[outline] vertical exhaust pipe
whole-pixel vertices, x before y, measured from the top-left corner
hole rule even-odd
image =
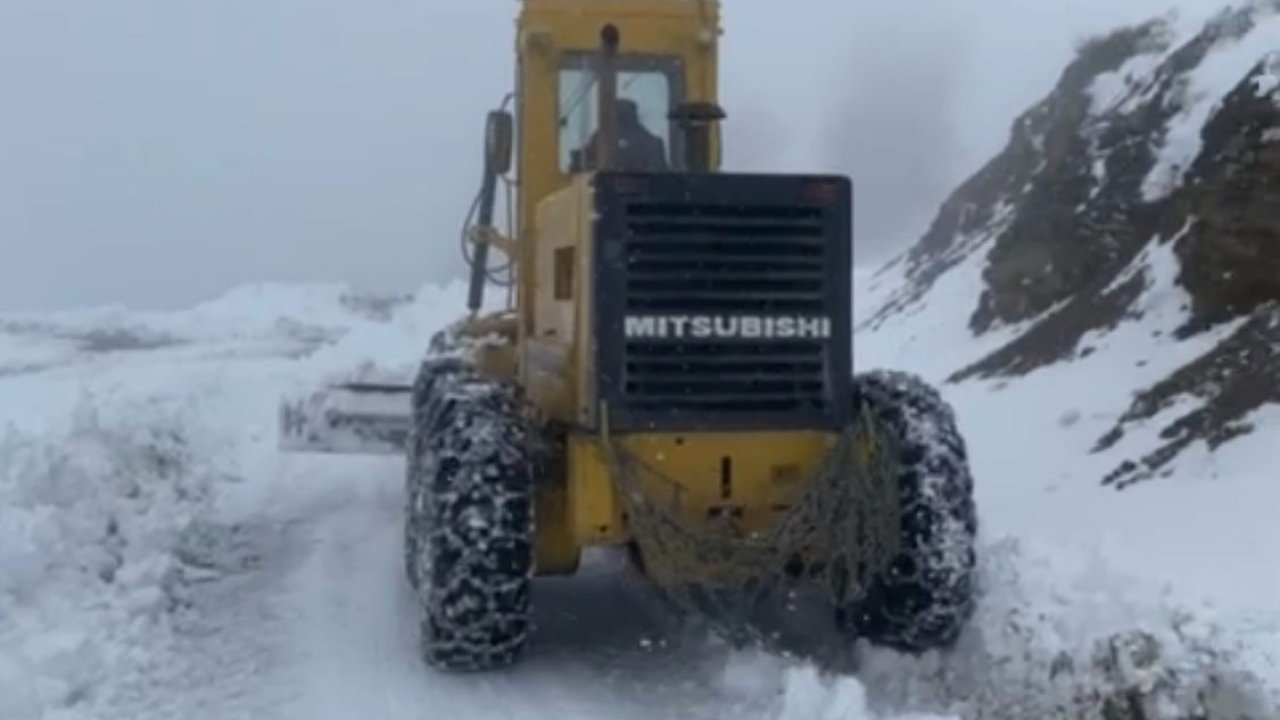
[[[599,145],[596,149],[596,170],[611,170],[616,168],[616,159],[618,143],[617,100],[617,57],[620,44],[620,32],[614,24],[607,24],[601,30],[601,51],[598,56],[596,71],[598,92],[597,103],[599,118],[599,125],[597,137]]]
[[[488,259],[489,243],[481,242],[474,246],[469,283],[467,307],[473,315],[478,312],[483,302],[486,276],[488,269]],[[498,178],[498,174],[490,162],[486,161],[477,222],[477,226],[487,228],[492,226]]]

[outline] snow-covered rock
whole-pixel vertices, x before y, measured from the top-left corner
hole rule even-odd
[[[1214,447],[1250,430],[1249,416],[1265,404],[1280,402],[1275,326],[1280,318],[1280,146],[1271,141],[1280,126],[1280,91],[1276,79],[1280,42],[1280,2],[1256,0],[1218,13],[1201,27],[1165,17],[1085,43],[1052,92],[1015,122],[1007,148],[959,188],[943,205],[929,232],[916,246],[878,273],[860,314],[862,336],[942,332],[949,338],[944,377],[951,380],[1014,378],[1102,353],[1107,363],[1128,362],[1115,348],[1130,341],[1144,347],[1151,365],[1123,391],[1139,393],[1117,426],[1099,438],[1098,449],[1108,449],[1136,420],[1145,420],[1183,398],[1182,413],[1162,418],[1163,442],[1118,461],[1105,478],[1121,487],[1161,472],[1194,442]],[[950,304],[946,319],[931,311],[923,328],[922,307]]]
[[[872,701],[935,698],[934,709],[973,717],[997,707],[1022,717],[1164,717],[1273,717],[1280,709],[1280,599],[1280,452],[1273,439],[1280,428],[1280,85],[1276,79],[1280,33],[1280,1],[1256,0],[1199,20],[1171,15],[1086,42],[1050,94],[1014,122],[1008,146],[954,192],[920,242],[884,268],[860,271],[855,280],[855,362],[860,368],[887,367],[916,371],[941,385],[969,442],[985,542],[982,561],[989,583],[968,649],[928,665],[877,655],[860,674]],[[1106,667],[1117,647],[1159,648],[1159,659],[1133,676]],[[1117,716],[1101,703],[1132,695],[1153,707]],[[1114,587],[1125,587],[1124,597],[1106,597]],[[1080,571],[1078,553],[1094,559]]]

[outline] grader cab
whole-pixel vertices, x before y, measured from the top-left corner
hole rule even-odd
[[[794,585],[816,588],[826,597],[845,639],[861,637],[910,651],[946,646],[971,614],[975,519],[965,448],[950,407],[921,379],[895,371],[852,372],[852,186],[845,176],[723,173],[718,92],[719,5],[711,0],[523,0],[517,27],[515,109],[491,112],[486,129],[484,177],[467,240],[472,282],[465,314],[437,336],[411,382],[362,381],[336,386],[282,409],[284,444],[295,451],[402,451],[406,458],[405,568],[420,604],[422,653],[430,663],[449,669],[488,669],[515,662],[528,641],[534,576],[572,575],[587,547],[626,547],[646,575],[669,595],[728,624],[749,616],[739,610]],[[515,187],[514,228],[495,228],[494,205],[501,186]],[[486,287],[500,280],[511,284],[508,306],[482,314]]]

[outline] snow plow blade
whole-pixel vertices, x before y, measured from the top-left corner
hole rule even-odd
[[[411,422],[411,385],[407,382],[373,381],[350,381],[331,384],[302,398],[286,399],[281,403],[279,417],[279,446],[282,451],[294,453],[370,454],[398,454],[403,453]]]

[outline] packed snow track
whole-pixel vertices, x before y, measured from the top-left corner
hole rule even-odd
[[[192,669],[208,677],[205,667],[226,668],[248,662],[253,673],[214,673],[213,686],[200,689],[201,720],[245,717],[319,720],[373,717],[394,720],[439,716],[485,719],[562,717],[653,718],[653,687],[666,688],[661,701],[680,717],[713,717],[726,705],[698,688],[717,679],[687,674],[684,670],[711,667],[695,651],[663,647],[670,630],[606,558],[596,558],[574,582],[539,585],[538,639],[526,661],[511,672],[490,675],[444,674],[426,667],[418,654],[414,597],[403,576],[401,545],[402,484],[393,463],[353,463],[342,469],[366,474],[361,478],[334,471],[332,463],[296,462],[294,481],[310,484],[312,492],[295,495],[297,517],[277,517],[248,532],[261,556],[251,569],[227,576],[206,586],[182,636],[183,658],[200,658]],[[191,717],[193,696],[182,693],[169,699],[169,707],[131,707],[129,717]]]

